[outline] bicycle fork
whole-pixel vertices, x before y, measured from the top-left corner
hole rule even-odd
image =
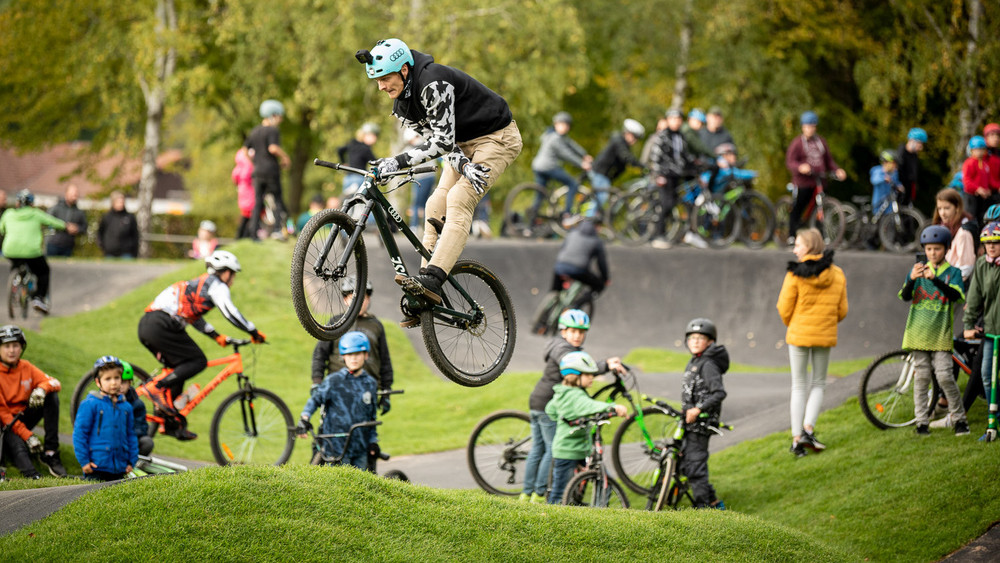
[[[986,337],[991,339],[993,344],[991,372],[991,388],[989,400],[988,421],[987,430],[985,434],[985,442],[992,442],[997,440],[998,430],[998,410],[997,397],[998,369],[997,365],[999,353],[998,352],[998,344],[1000,344],[1000,335],[986,334]]]

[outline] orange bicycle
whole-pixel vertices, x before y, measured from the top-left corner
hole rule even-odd
[[[286,404],[273,392],[255,387],[244,371],[241,347],[251,344],[251,340],[229,339],[235,351],[227,356],[208,361],[208,367],[223,366],[222,370],[204,387],[190,386],[187,392],[175,398],[175,406],[184,418],[209,394],[226,379],[236,374],[239,388],[223,400],[214,413],[210,429],[210,442],[213,455],[218,464],[262,464],[281,465],[290,458],[295,439],[293,418]],[[151,375],[132,363],[137,394],[146,402],[150,437],[163,433],[166,421],[162,413],[155,412],[145,387],[163,379],[174,370],[164,367]],[[75,415],[80,404],[92,390],[96,390],[92,369],[83,377],[75,388],[71,404],[71,420],[75,420]]]

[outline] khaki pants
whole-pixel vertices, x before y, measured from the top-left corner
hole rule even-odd
[[[481,198],[467,178],[450,166],[444,166],[438,185],[426,203],[425,218],[436,218],[445,222],[441,235],[429,224],[424,225],[423,245],[433,253],[430,263],[449,273],[465,248],[472,222],[474,211]],[[492,133],[458,144],[463,153],[473,162],[490,168],[487,191],[521,151],[522,141],[516,124],[513,120],[508,126]]]

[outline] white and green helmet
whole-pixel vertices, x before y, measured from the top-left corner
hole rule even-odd
[[[414,65],[413,55],[408,47],[402,40],[395,38],[379,40],[371,51],[360,50],[356,54],[357,61],[365,63],[367,77],[373,79],[400,71],[404,64]]]
[[[564,377],[568,375],[591,374],[596,374],[598,371],[598,367],[594,359],[588,353],[581,351],[576,351],[565,354],[559,364],[561,375]]]
[[[563,312],[559,317],[558,322],[558,326],[560,330],[567,328],[571,328],[583,330],[589,330],[590,326],[590,319],[587,313],[579,309],[570,309]]]

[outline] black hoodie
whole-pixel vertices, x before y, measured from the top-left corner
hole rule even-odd
[[[718,424],[721,411],[721,404],[727,395],[724,388],[722,375],[727,371],[730,364],[728,353],[724,346],[713,342],[704,352],[697,356],[693,356],[687,365],[682,384],[682,411],[695,407],[700,409],[703,413],[709,415],[704,419],[698,419],[707,422],[710,427]],[[712,432],[702,424],[695,424],[688,427],[689,432],[707,434]]]
[[[395,157],[400,167],[407,167],[442,156],[457,170],[461,170],[461,165],[468,161],[457,147],[457,143],[481,137],[505,128],[513,119],[509,106],[503,98],[461,70],[435,63],[431,55],[411,50],[414,60],[404,91],[394,102],[393,113],[404,126],[418,132],[424,141]]]

